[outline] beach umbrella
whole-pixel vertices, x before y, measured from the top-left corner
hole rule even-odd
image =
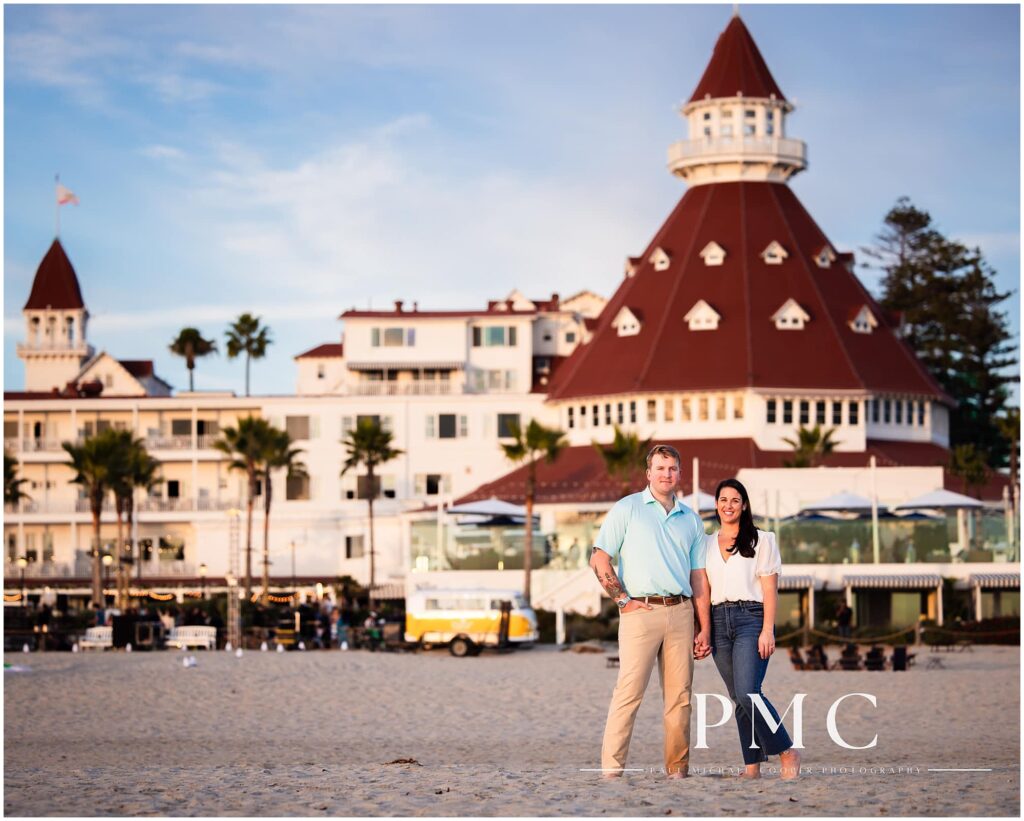
[[[895,506],[895,510],[949,509],[980,508],[984,506],[982,502],[974,498],[968,496],[943,489],[937,489]]]
[[[845,491],[830,496],[802,507],[800,512],[818,512],[829,511],[852,512],[859,513],[872,511],[872,499]],[[884,510],[883,506],[879,505],[879,511]]]
[[[450,514],[464,514],[488,517],[501,516],[516,516],[525,518],[526,510],[524,506],[516,505],[493,497],[489,499],[457,505],[449,507],[446,512]]]
[[[715,497],[703,491],[698,491],[696,504],[694,500],[694,494],[689,494],[680,498],[680,501],[689,508],[698,512],[708,512],[716,510]]]

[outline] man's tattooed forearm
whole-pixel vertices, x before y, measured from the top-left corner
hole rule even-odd
[[[624,592],[620,582],[616,575],[607,572],[603,577],[599,575],[598,577],[602,586],[611,598],[615,598]]]

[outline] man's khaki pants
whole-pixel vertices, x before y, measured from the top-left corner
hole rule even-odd
[[[694,619],[692,601],[688,600],[674,606],[652,605],[652,610],[640,609],[621,615],[619,627],[619,673],[608,714],[602,749],[602,768],[606,770],[622,770],[625,766],[636,714],[648,684],[654,664],[657,659],[664,704],[664,757],[666,770],[670,773],[686,769],[689,758],[689,750],[693,661]]]

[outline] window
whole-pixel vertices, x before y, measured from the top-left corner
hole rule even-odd
[[[726,398],[723,396],[718,396],[716,399],[715,407],[716,405],[715,416],[716,420],[725,420],[726,416]]]
[[[352,535],[345,537],[345,558],[349,559],[360,558],[364,556],[364,535]]]
[[[513,326],[485,326],[472,328],[473,347],[515,347],[517,343],[517,328]]]
[[[792,400],[783,400],[783,424],[792,424],[793,418],[793,404]]]
[[[801,400],[799,404],[799,417],[801,426],[809,424],[809,402],[805,400]]]
[[[855,401],[850,401],[848,411],[848,418],[849,424],[855,426],[859,424],[859,402],[854,400]]]
[[[425,434],[427,438],[440,438],[445,439],[468,436],[468,417],[464,415],[446,414],[430,415],[425,416],[426,426]]]
[[[635,401],[630,401],[630,423],[635,424],[637,420],[637,409]]]
[[[285,427],[286,431],[292,440],[296,441],[301,440],[308,440],[310,437],[310,421],[308,416],[286,416],[285,421]]]
[[[568,344],[573,344],[576,340],[576,336],[575,332],[566,332],[565,337],[565,342]]]
[[[767,424],[775,424],[777,420],[777,399],[769,399],[767,402]]]
[[[824,425],[826,421],[826,403],[820,400],[816,402],[816,409],[815,420],[817,425]]]
[[[724,262],[726,255],[726,250],[715,241],[710,241],[702,250],[699,255],[703,260],[705,265],[709,267],[721,266]],[[700,305],[703,299],[696,304]]]
[[[211,420],[197,419],[197,434],[200,436],[215,436],[220,433],[219,422],[216,420]]]
[[[782,245],[777,241],[773,240],[764,250],[761,254],[762,258],[766,264],[773,265],[780,265],[788,257],[788,253]]]
[[[620,401],[617,405],[617,421],[620,426],[624,423],[624,404]]]
[[[744,418],[744,398],[742,395],[734,396],[733,405],[733,418],[738,420]]]
[[[876,398],[871,400],[871,419],[872,423],[878,423],[880,420],[880,400]]]
[[[612,425],[612,413],[611,409],[612,407],[610,403],[605,403],[605,425]]]
[[[684,422],[691,422],[692,416],[691,399],[685,396],[680,398],[680,420]]]
[[[191,419],[171,419],[171,436],[191,436]]]
[[[674,421],[675,417],[675,398],[666,398],[664,401],[664,421],[669,422]]]
[[[708,398],[703,396],[698,398],[698,418],[700,421],[704,421],[708,420],[709,414]]]
[[[456,421],[456,414],[440,414],[438,417],[438,438],[445,439],[456,438],[457,434]]]
[[[774,112],[768,112],[766,119],[765,126],[765,130],[766,136],[774,136]]]
[[[497,419],[498,438],[508,438],[516,436],[514,431],[520,428],[520,414],[499,413]],[[572,409],[570,407],[570,414]]]
[[[582,405],[579,408],[579,419],[580,427],[582,428],[586,427],[586,413],[587,411],[586,406]]]
[[[438,495],[442,493],[446,493],[450,491],[450,476],[443,474],[417,474],[415,478],[415,491],[417,495]]]
[[[592,425],[596,428],[599,424],[599,405],[595,404],[592,407]]]
[[[291,476],[286,478],[286,500],[310,500],[310,480],[308,476]]]
[[[657,419],[657,402],[653,398],[646,401],[647,415],[647,422],[655,422]]]
[[[923,427],[925,424],[925,402],[921,400],[918,404],[917,412],[918,420],[918,425]]]
[[[181,492],[181,484],[179,480],[168,480],[166,483],[168,499],[173,499],[180,498]]]
[[[570,406],[567,413],[567,427],[570,429],[574,428],[574,407]]]
[[[731,138],[733,134],[733,128],[731,123],[723,123],[720,127],[720,136],[726,138]],[[723,112],[724,114],[728,112]]]
[[[325,379],[325,365],[320,362],[317,366],[317,379]]]
[[[842,425],[842,403],[839,401],[832,401],[832,425]]]
[[[891,421],[891,400],[885,399],[883,402],[883,420],[885,424],[889,424]]]
[[[904,404],[902,400],[894,400],[895,420],[895,424],[902,424],[903,418],[903,406]]]
[[[703,114],[703,121],[707,121],[711,120],[712,116],[711,112],[706,110]]]

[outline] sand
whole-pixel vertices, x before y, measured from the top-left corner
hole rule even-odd
[[[734,776],[741,761],[734,723],[708,730],[709,749],[692,750],[693,778],[667,782],[661,769],[660,693],[655,675],[638,717],[628,766],[642,769],[616,782],[598,781],[599,751],[605,716],[616,673],[599,654],[577,654],[540,646],[529,651],[456,660],[442,651],[409,655],[356,652],[258,653],[196,653],[197,667],[184,668],[181,653],[10,654],[5,660],[31,669],[5,673],[5,815],[378,815],[585,816],[746,815],[1020,815],[1020,648],[990,647],[941,656],[945,669],[928,670],[921,662],[908,672],[797,672],[781,652],[772,660],[764,690],[780,710],[795,692],[808,692],[804,705],[804,774],[798,782],[783,782],[767,766],[763,780],[749,783]],[[852,744],[865,744],[877,733],[877,747],[867,750],[842,749],[828,739],[825,716],[834,699],[851,692],[875,693],[878,708],[852,698],[839,709],[839,731]],[[697,665],[694,692],[726,692],[710,659]],[[990,772],[929,772],[929,768],[986,768]],[[712,699],[711,721],[721,715]],[[387,763],[412,758],[419,763]]]

